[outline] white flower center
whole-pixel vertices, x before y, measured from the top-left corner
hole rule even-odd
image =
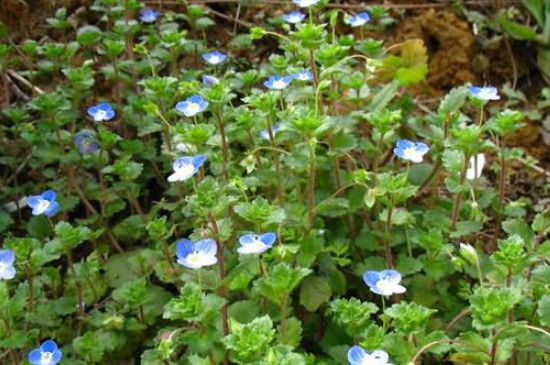
[[[202,255],[197,251],[193,252],[193,253],[188,255],[187,260],[189,262],[195,265],[199,265],[201,263],[202,259]]]
[[[106,111],[100,110],[98,110],[95,116],[95,120],[103,120],[105,119],[107,114]]]
[[[211,56],[210,59],[210,63],[215,64],[219,62],[220,61],[219,56],[213,55],[215,56]]]
[[[186,175],[186,176],[191,174],[193,173],[195,168],[194,167],[192,164],[185,164],[178,168],[176,172],[179,174]]]
[[[49,207],[50,203],[49,201],[42,199],[39,202],[39,206],[41,210],[45,210]]]
[[[0,273],[4,271],[7,266],[5,263],[1,262],[0,263]]]
[[[416,158],[417,154],[416,150],[413,148],[406,148],[403,153],[406,159],[412,159]]]
[[[392,289],[394,285],[393,283],[387,281],[382,279],[383,280],[379,280],[376,284],[377,287],[383,291],[387,291]]]
[[[277,89],[282,89],[286,87],[286,85],[284,81],[282,80],[278,80],[273,82],[273,87]]]
[[[191,113],[196,113],[198,112],[200,108],[199,104],[194,103],[190,103],[188,107],[188,111]]]
[[[49,352],[41,352],[41,364],[47,365],[45,364],[50,364],[51,361],[53,356],[53,353]]]

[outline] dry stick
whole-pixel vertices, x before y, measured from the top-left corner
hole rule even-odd
[[[235,24],[239,24],[245,27],[250,28],[254,26],[254,24],[241,20],[238,19],[230,15],[225,14],[214,10],[207,6],[204,6],[208,11],[217,16],[224,19],[235,22]]]
[[[213,232],[217,248],[217,256],[219,275],[220,281],[219,294],[225,301],[226,297],[225,277],[224,254],[224,248],[220,240],[219,231],[215,218],[210,211],[208,214],[208,219],[211,225],[212,231]],[[226,300],[222,308],[222,316],[224,336],[226,336],[229,334],[228,313],[228,305]],[[224,365],[228,365],[229,363],[227,350],[226,349],[224,360]]]
[[[28,88],[34,93],[39,94],[43,94],[44,92],[43,90],[36,86],[35,86],[30,82],[15,71],[11,69],[7,69],[7,74],[15,79]]]
[[[452,215],[452,219],[451,230],[455,232],[457,224],[460,210],[462,194],[462,187],[465,181],[467,171],[469,163],[469,156],[464,152],[465,161],[464,159],[464,165],[460,176],[459,185],[461,189],[457,192],[455,196]]]

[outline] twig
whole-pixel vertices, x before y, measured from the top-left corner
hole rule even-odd
[[[39,94],[43,94],[45,93],[43,90],[36,86],[20,75],[15,71],[12,69],[7,69],[7,74],[23,84],[25,86],[30,89],[35,93]]]
[[[528,161],[522,158],[517,158],[517,160],[524,164],[524,165],[533,169],[541,174],[546,176],[546,177],[550,178],[550,171],[548,171],[538,166],[529,164]]]
[[[238,19],[230,15],[225,14],[212,9],[210,7],[206,6],[205,7],[206,9],[213,14],[219,17],[227,20],[232,21],[245,27],[250,28],[254,26],[254,24]]]

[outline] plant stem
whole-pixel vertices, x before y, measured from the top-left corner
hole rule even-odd
[[[506,162],[503,149],[500,145],[498,137],[497,138],[497,147],[500,147],[500,169],[498,191],[498,196],[496,217],[494,234],[491,241],[490,250],[491,253],[495,251],[497,247],[497,241],[501,231],[502,211],[505,192],[506,172]]]
[[[309,141],[308,142],[309,144],[310,160],[308,168],[308,173],[307,196],[308,211],[307,220],[307,232],[309,233],[313,226],[314,214],[314,195],[315,173],[315,147],[311,145]]]
[[[208,212],[208,217],[215,240],[217,248],[217,258],[219,275],[220,281],[219,294],[225,301],[226,297],[225,277],[224,254],[224,248],[220,240],[219,231],[216,220],[212,213],[213,212]],[[225,336],[229,335],[228,312],[228,305],[226,300],[222,308],[223,331]],[[226,350],[224,361],[224,365],[229,365],[228,353]]]
[[[457,224],[460,210],[462,194],[462,187],[465,181],[467,171],[469,162],[469,157],[465,152],[464,157],[465,157],[464,162],[463,169],[462,169],[459,181],[459,186],[460,190],[456,193],[453,206],[452,218],[451,231],[455,231]]]
[[[286,319],[287,315],[286,310],[287,296],[285,295],[281,301],[280,310],[280,319],[281,337],[285,338],[286,333]]]
[[[280,206],[282,206],[284,202],[282,177],[279,159],[276,147],[275,147],[273,130],[269,117],[267,120],[267,129],[270,140],[271,145],[274,164],[277,177],[277,199]]]
[[[393,208],[393,202],[390,198],[390,203],[388,207],[388,211],[386,219],[386,227],[385,250],[385,255],[387,264],[389,268],[394,268],[394,263],[393,254],[391,248],[391,240],[392,222]]]
[[[221,144],[223,157],[224,161],[223,168],[223,172],[224,178],[226,182],[229,181],[229,174],[227,168],[228,163],[229,159],[229,152],[225,131],[225,125],[221,117],[217,111],[215,114],[218,122],[219,130],[220,128],[221,140]]]
[[[75,281],[75,287],[77,295],[78,302],[80,315],[83,315],[84,311],[84,301],[81,283],[77,277],[76,271],[74,267],[74,263],[73,261],[71,248],[67,247],[66,250],[68,265],[72,275]]]

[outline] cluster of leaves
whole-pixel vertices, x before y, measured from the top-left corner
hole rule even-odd
[[[14,266],[16,277],[0,276],[0,359],[22,364],[28,351],[47,339],[55,339],[63,355],[62,364],[119,364],[125,359],[140,359],[142,364],[346,364],[348,351],[356,343],[369,352],[384,349],[395,364],[543,364],[549,362],[550,327],[550,214],[546,203],[511,194],[511,166],[519,161],[535,166],[520,148],[508,147],[526,116],[535,113],[516,91],[504,90],[507,99],[488,103],[484,91],[461,86],[449,91],[435,111],[418,110],[409,87],[422,82],[428,71],[426,47],[416,38],[387,48],[381,41],[364,37],[363,30],[341,25],[347,14],[323,6],[328,0],[292,0],[310,11],[306,20],[290,25],[275,15],[267,28],[255,27],[221,45],[208,36],[217,28],[206,7],[182,3],[181,12],[167,10],[134,19],[144,5],[137,0],[96,0],[88,10],[97,25],[82,25],[73,33],[64,8],[47,22],[62,35],[59,42],[26,40],[16,44],[4,30],[0,34],[6,41],[0,48],[0,71],[6,90],[0,135],[1,188],[0,225],[2,249],[14,252],[15,261],[0,259],[0,273]],[[366,273],[390,268],[400,272],[407,292],[392,296],[361,277]],[[239,236],[249,233],[276,232],[276,239],[255,255],[238,254]],[[192,268],[179,256],[191,254],[199,264],[201,251],[182,237],[197,241],[206,239],[216,253],[214,261]],[[256,63],[246,54],[267,36],[279,42],[269,59]],[[381,7],[373,7],[365,27],[381,31],[394,21]],[[204,54],[217,48],[228,58],[212,64]],[[11,84],[22,81],[30,95],[10,95]],[[486,168],[470,161],[483,153]],[[50,188],[58,194],[37,195]],[[492,89],[489,99],[499,99]]]

